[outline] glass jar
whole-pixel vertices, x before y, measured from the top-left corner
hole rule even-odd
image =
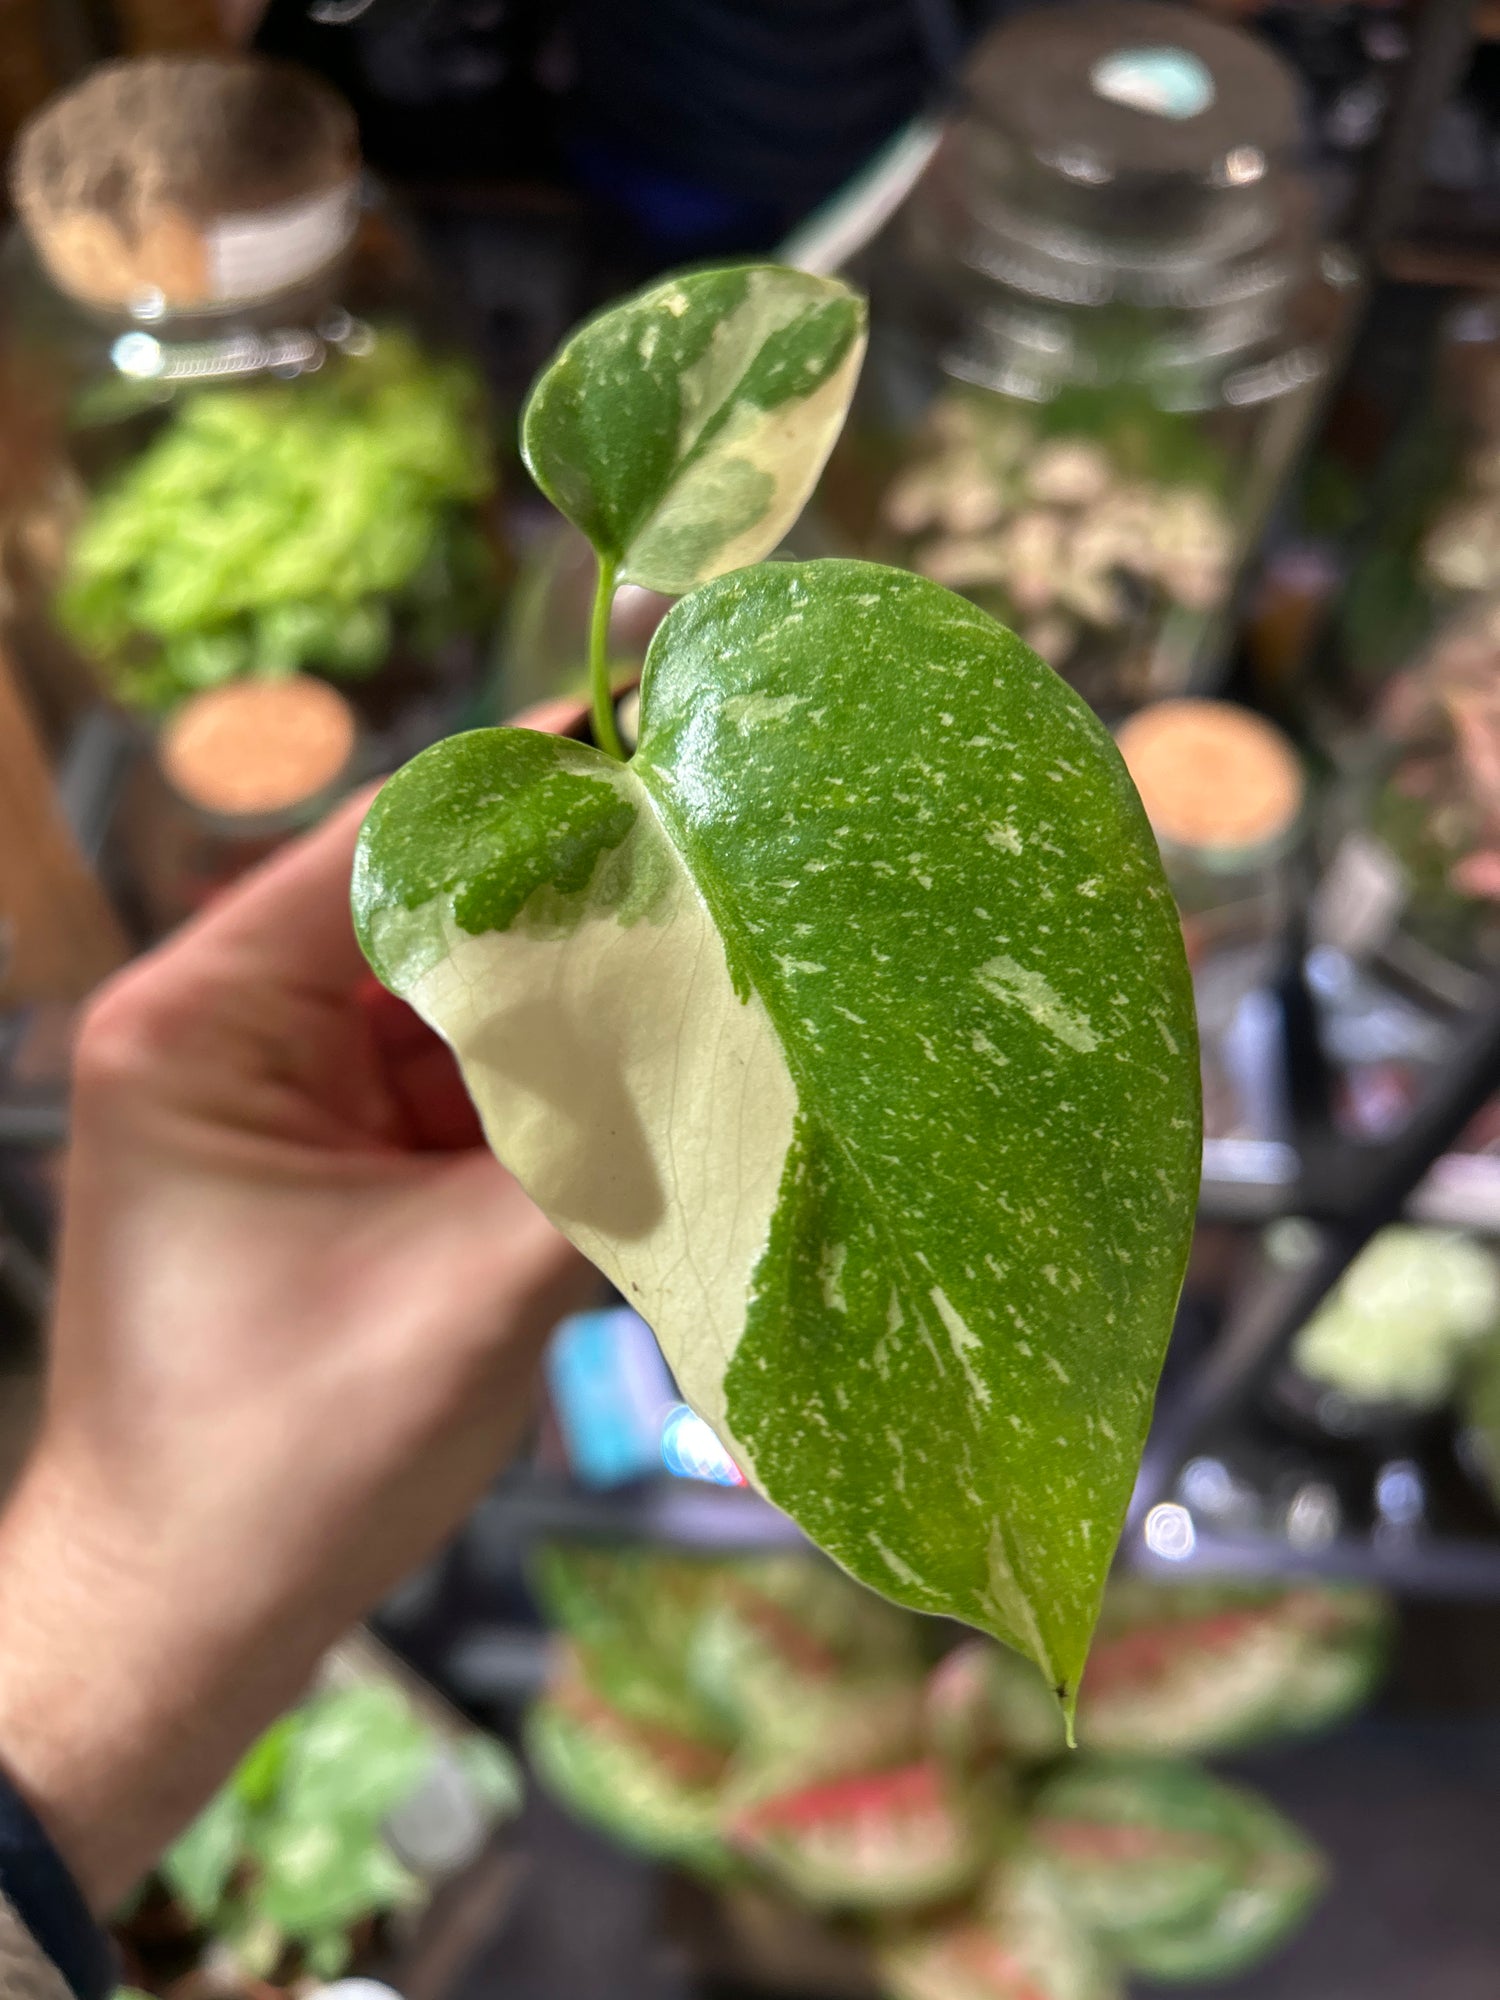
[[[1284,932],[1293,892],[1290,868],[1305,831],[1305,779],[1291,741],[1265,719],[1232,703],[1173,697],[1139,709],[1119,729],[1117,743],[1156,835],[1169,885],[1177,902],[1194,985],[1204,1092],[1205,1172],[1212,1177],[1279,1176],[1289,1127],[1280,1049],[1280,1017],[1269,990],[1280,969]]]
[[[410,244],[362,182],[352,114],[323,84],[293,67],[256,60],[150,59],[106,65],[33,119],[16,150],[12,181],[20,223],[5,248],[6,392],[53,441],[0,496],[0,550],[12,638],[36,683],[93,687],[155,724],[208,688],[305,672],[336,682],[356,709],[371,760],[395,762],[465,720],[486,670],[503,569],[494,456],[479,374],[442,334]]]
[[[1382,477],[1381,505],[1374,533],[1348,578],[1339,606],[1339,677],[1332,705],[1340,720],[1359,723],[1387,677],[1403,668],[1448,615],[1481,598],[1500,594],[1500,298],[1468,300],[1444,316],[1430,355],[1429,381]]]
[[[825,475],[813,532],[821,545],[914,567],[976,599],[1017,630],[1103,712],[1203,685],[1221,653],[1230,594],[1306,421],[1355,280],[1348,258],[1318,250],[1308,192],[1291,165],[1300,138],[1294,80],[1276,57],[1241,31],[1155,0],[1103,0],[1022,15],[985,38],[965,73],[962,106],[906,200],[850,267],[871,294],[871,348],[856,414]]]
[[[1454,613],[1385,685],[1371,726],[1349,756],[1321,829],[1326,867],[1311,914],[1315,942],[1444,1010],[1462,1011],[1482,1000],[1486,979],[1500,969],[1500,596],[1478,600]]]

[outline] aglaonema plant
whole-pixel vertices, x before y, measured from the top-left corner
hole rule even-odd
[[[379,793],[361,835],[352,893],[356,927],[372,966],[452,1044],[496,1154],[652,1325],[684,1391],[756,1484],[855,1576],[906,1605],[980,1626],[1038,1661],[1070,1712],[1143,1442],[1191,1231],[1201,1146],[1195,1023],[1179,929],[1141,806],[1105,729],[1045,664],[988,616],[927,579],[858,561],[766,562],[808,497],[845,415],[865,344],[863,301],[838,281],[767,266],[701,272],[662,283],[582,326],[536,383],[522,420],[523,453],[540,487],[596,547],[600,581],[590,650],[596,747],[519,729],[480,729],[426,750]],[[613,592],[624,581],[679,596],[646,656],[638,748],[620,758],[604,647]]]

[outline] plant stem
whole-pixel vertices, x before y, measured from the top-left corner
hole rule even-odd
[[[625,761],[625,753],[616,727],[609,672],[608,649],[609,626],[615,585],[616,563],[601,556],[591,620],[589,642],[589,667],[594,738],[599,748],[619,761]]]

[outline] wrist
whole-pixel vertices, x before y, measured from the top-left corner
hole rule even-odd
[[[93,1911],[106,1915],[220,1784],[243,1747],[296,1694],[312,1664],[265,1648],[253,1650],[219,1603],[206,1602],[200,1616],[159,1583],[149,1541],[42,1448],[24,1476],[0,1526],[0,1765],[42,1823]]]

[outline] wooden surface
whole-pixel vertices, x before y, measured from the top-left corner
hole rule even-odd
[[[69,0],[0,0],[0,147],[8,150],[23,121],[99,53],[83,11]]]
[[[80,855],[56,805],[50,768],[9,659],[0,651],[0,1005],[80,998],[127,957],[125,936],[96,879]]]
[[[229,45],[218,0],[113,0],[112,11],[117,21],[123,53],[136,54],[213,53]]]

